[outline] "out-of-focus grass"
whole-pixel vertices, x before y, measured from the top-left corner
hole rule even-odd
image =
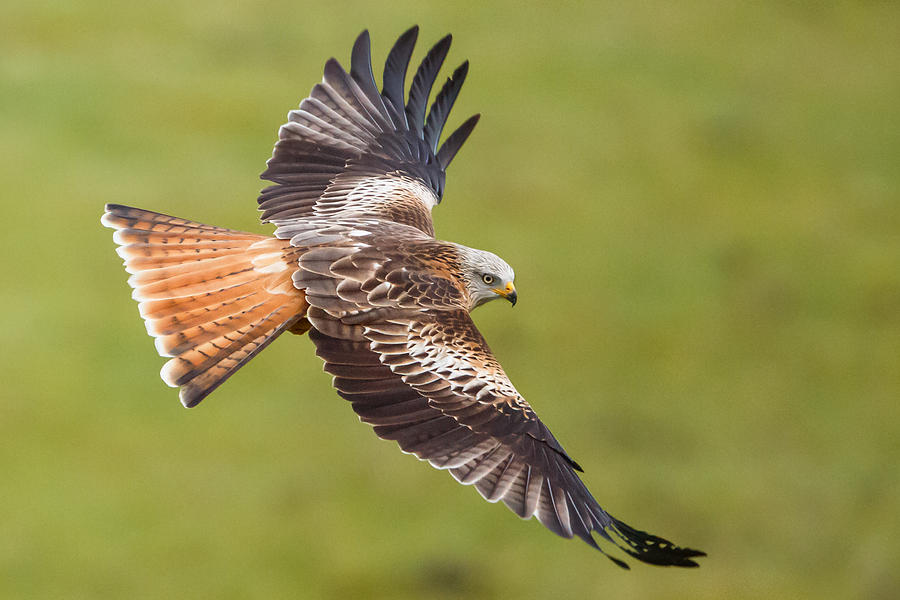
[[[893,3],[722,3],[534,6],[511,2],[423,6],[421,2],[323,4],[202,2],[25,2],[3,7],[0,19],[0,174],[4,217],[0,429],[0,597],[509,597],[889,598],[899,589],[900,492],[900,168],[900,11]],[[454,120],[482,111],[482,122],[451,168],[444,204],[435,213],[440,236],[496,251],[517,268],[521,302],[515,309],[489,305],[475,317],[519,388],[586,470],[585,478],[603,505],[627,522],[711,553],[700,570],[617,569],[583,544],[561,540],[377,440],[333,392],[307,339],[281,339],[196,410],[184,411],[155,373],[161,364],[143,330],[108,232],[97,222],[104,202],[121,202],[227,226],[256,230],[257,177],[285,114],[318,80],[326,57],[347,58],[356,33],[370,27],[378,68],[395,37],[413,23],[421,24],[420,49],[450,30],[456,38],[450,62],[473,62]]]

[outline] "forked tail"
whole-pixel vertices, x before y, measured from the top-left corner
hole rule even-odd
[[[186,407],[193,407],[284,331],[304,332],[308,325],[304,317],[308,306],[303,292],[294,287],[291,277],[296,259],[293,248],[285,240],[206,225],[153,212],[109,203],[100,222],[115,230],[114,240],[119,246],[116,251],[123,258],[141,315],[160,355],[171,358],[162,368],[161,377],[168,385],[181,388],[180,399]]]

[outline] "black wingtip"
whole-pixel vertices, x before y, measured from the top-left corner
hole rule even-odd
[[[428,113],[424,133],[424,139],[427,145],[436,153],[438,149],[438,142],[448,117],[464,83],[468,72],[469,63],[467,59],[457,68],[446,82],[438,94]]]
[[[617,544],[625,552],[633,557],[646,563],[662,566],[673,566],[693,568],[699,567],[698,563],[690,559],[706,556],[705,552],[689,548],[680,547],[665,539],[633,528],[611,516],[612,522],[611,530],[626,544]]]
[[[385,61],[383,76],[382,95],[391,114],[397,128],[408,129],[407,119],[405,109],[405,79],[412,53],[417,40],[419,29],[419,25],[414,25],[400,36],[391,49]]]
[[[367,72],[371,75],[371,44],[368,30],[363,30],[358,36],[355,41],[351,53],[351,74],[355,76],[361,75]]]
[[[363,43],[367,43],[370,41],[370,37],[368,29],[363,29],[357,37],[354,44],[354,50],[358,46]]]
[[[461,147],[465,142],[480,119],[481,114],[476,114],[468,119],[449,136],[440,148],[437,154],[437,159],[442,168],[445,170]]]
[[[343,67],[338,59],[333,56],[326,61],[323,71],[325,80],[329,79],[340,78],[345,72]]]
[[[351,54],[351,65],[350,76],[356,83],[368,101],[369,105],[366,110],[371,113],[373,108],[376,114],[371,114],[372,119],[376,121],[380,126],[390,127],[400,125],[395,120],[394,116],[386,105],[375,80],[372,66],[370,37],[368,30],[363,30],[356,39]]]
[[[420,64],[413,79],[406,108],[407,121],[411,131],[415,131],[419,137],[423,139],[423,130],[425,123],[425,114],[427,101],[438,73],[445,59],[452,41],[452,35],[448,34],[434,45],[428,52]]]

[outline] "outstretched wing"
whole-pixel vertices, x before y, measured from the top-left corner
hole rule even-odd
[[[442,198],[446,169],[475,126],[478,114],[467,120],[438,147],[439,139],[448,115],[466,77],[468,62],[461,65],[438,93],[426,120],[426,103],[451,41],[449,34],[428,52],[413,78],[408,101],[404,100],[405,75],[419,30],[415,26],[400,37],[386,59],[382,92],[373,78],[368,31],[364,31],[354,43],[349,74],[334,58],[326,62],[323,79],[288,117],[288,122],[279,129],[279,140],[261,178],[276,184],[263,190],[258,200],[262,220],[280,224],[301,218],[361,216],[375,217],[410,225],[433,236],[431,210]]]
[[[629,527],[603,510],[575,472],[581,470],[516,391],[465,310],[396,311],[387,315],[380,310],[374,322],[361,322],[358,315],[344,321],[319,308],[310,308],[309,317],[314,329],[309,333],[340,395],[351,402],[361,420],[374,426],[377,436],[398,442],[401,449],[448,471],[461,483],[474,486],[488,502],[501,501],[524,520],[535,515],[544,526],[564,538],[578,537],[602,552],[592,535],[593,531],[637,559],[657,565],[698,566],[691,558],[705,554]],[[627,568],[625,563],[611,556],[614,563]]]
[[[575,472],[580,470],[510,382],[465,310],[373,309],[371,322],[358,313],[342,317],[325,309],[310,295],[311,308],[308,315],[314,329],[309,333],[340,396],[350,401],[362,421],[372,424],[378,437],[397,441],[401,449],[448,471],[461,483],[473,485],[488,502],[502,501],[521,518],[535,517],[554,533],[567,538],[576,536],[602,552],[593,535],[593,531],[640,561],[659,565],[698,566],[692,559],[704,553],[675,545],[668,541],[632,528],[603,511]],[[610,556],[616,564],[628,568],[624,562]]]

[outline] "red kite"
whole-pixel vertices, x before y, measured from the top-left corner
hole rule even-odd
[[[476,489],[488,502],[502,501],[521,518],[535,517],[554,533],[567,538],[577,536],[599,551],[593,531],[640,561],[659,565],[698,566],[692,559],[705,554],[632,528],[603,511],[576,473],[582,471],[514,387],[469,316],[474,308],[497,297],[516,303],[513,268],[494,254],[435,239],[431,211],[442,199],[446,169],[479,120],[476,114],[438,144],[441,132],[466,75],[468,63],[461,64],[438,93],[426,117],[426,103],[451,42],[447,35],[428,52],[412,79],[408,100],[404,98],[406,72],[419,29],[412,28],[401,36],[388,55],[380,92],[373,77],[368,32],[361,33],[353,48],[349,74],[334,58],[326,62],[323,81],[288,116],[262,178],[275,183],[258,197],[263,221],[276,225],[274,237],[234,231],[120,205],[107,205],[102,224],[111,227],[147,328],[160,354],[170,358],[161,371],[162,380],[179,389],[182,404],[192,408],[282,333],[309,334],[338,393],[377,434]]]

